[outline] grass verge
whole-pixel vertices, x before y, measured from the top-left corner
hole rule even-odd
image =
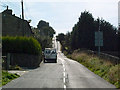
[[[90,70],[96,74],[103,78],[112,84],[116,86],[116,88],[120,88],[120,80],[119,76],[120,68],[119,69],[120,65],[120,64],[115,65],[115,64],[112,63],[108,60],[101,59],[96,56],[89,55],[85,53],[73,53],[69,55],[67,55],[67,57],[77,61],[85,66]]]
[[[20,77],[20,76],[16,74],[12,74],[7,72],[3,70],[2,73],[2,86],[6,84],[12,80],[16,78]]]

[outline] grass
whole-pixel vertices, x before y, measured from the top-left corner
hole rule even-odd
[[[118,73],[120,72],[120,68],[117,67],[120,67],[120,64],[114,65],[116,64],[114,64],[108,60],[101,59],[96,56],[89,55],[85,53],[74,53],[72,54],[67,56],[67,57],[75,60],[87,67],[87,68],[93,72],[106,80],[114,85],[118,88],[120,88],[120,83],[119,74]]]
[[[12,80],[16,78],[20,77],[20,76],[16,74],[12,74],[5,71],[2,71],[2,85],[5,85]]]

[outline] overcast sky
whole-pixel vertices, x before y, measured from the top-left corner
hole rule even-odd
[[[73,26],[78,22],[78,18],[80,17],[81,12],[88,11],[92,14],[95,19],[98,17],[102,18],[109,22],[113,25],[117,27],[118,25],[118,1],[120,0],[23,0],[24,2],[25,19],[29,20],[30,19],[33,21],[29,24],[32,26],[36,27],[38,23],[40,20],[44,20],[48,22],[49,22],[50,26],[51,26],[55,29],[57,33],[66,33],[67,31],[71,31]],[[22,0],[4,0],[0,1],[0,12],[1,12],[6,9],[2,6],[8,5],[10,9],[13,9],[13,13],[17,16],[19,17],[21,13],[21,5],[20,1]]]

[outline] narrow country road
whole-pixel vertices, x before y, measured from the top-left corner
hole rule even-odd
[[[63,89],[70,88],[115,88],[115,86],[102,79],[102,78],[96,75],[92,72],[90,71],[85,67],[77,62],[73,60],[71,60],[65,57],[60,51],[60,43],[55,40],[53,41],[54,45],[53,45],[58,51],[58,56],[57,63],[41,63],[39,68],[35,69],[32,70],[26,73],[19,78],[16,79],[7,84],[8,85],[3,86],[4,89],[2,90],[5,90],[5,88],[65,88]]]

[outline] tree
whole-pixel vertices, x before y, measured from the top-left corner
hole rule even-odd
[[[73,28],[72,34],[71,38],[72,38],[71,44],[73,49],[83,48],[87,48],[91,49],[93,47],[94,43],[92,40],[93,40],[94,28],[93,30],[94,26],[93,22],[94,24],[94,18],[93,20],[92,14],[88,13],[90,12],[84,11],[86,12],[81,13],[81,15],[78,22],[77,23]],[[89,46],[88,44],[89,42]]]
[[[39,34],[43,36],[47,36],[48,38],[48,36],[52,38],[55,33],[55,31],[50,25],[49,27],[49,23],[45,21],[41,20],[41,22],[40,20],[37,26],[38,30],[39,30]]]
[[[44,48],[48,48],[52,47],[52,38],[50,38],[45,35],[40,35],[40,33],[38,29],[39,28],[32,28],[32,30],[34,33],[34,37],[38,40],[42,47],[42,50],[46,49]]]
[[[64,35],[65,37],[64,33],[60,33],[59,35],[58,33],[57,40],[61,42],[65,40],[65,39]]]
[[[98,31],[99,27],[100,24],[100,31],[104,32],[103,33],[103,47],[101,47],[101,50],[104,51],[118,51],[118,41],[120,37],[120,33],[116,33],[118,32],[116,28],[117,27],[115,27],[108,22],[102,19],[97,18],[96,21],[93,17],[92,14],[86,11],[85,11],[83,12],[82,12],[79,18],[79,20],[74,26],[71,33],[67,33],[66,35],[62,34],[59,34],[58,36],[58,40],[60,40],[60,41],[64,47],[69,47],[69,49],[73,50],[77,49],[81,49],[82,48],[91,50],[95,50],[99,49],[95,46],[95,32]]]
[[[37,26],[37,28],[32,27],[32,31],[34,32],[34,37],[38,40],[42,47],[42,50],[46,49],[44,48],[48,48],[52,47],[52,40],[54,33],[55,35],[55,31],[50,25],[49,27],[49,23],[45,21],[41,20],[40,20]]]
[[[38,29],[41,29],[43,27],[49,27],[49,23],[45,21],[41,20],[40,20],[37,26]]]

